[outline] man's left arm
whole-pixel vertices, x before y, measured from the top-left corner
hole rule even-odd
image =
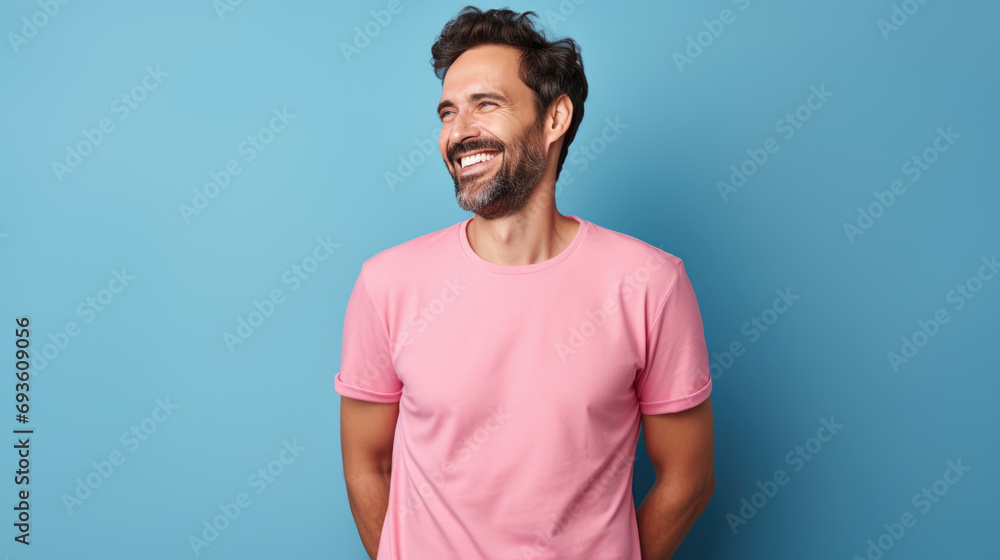
[[[706,506],[714,490],[714,435],[711,403],[709,398],[698,405],[680,412],[654,415],[641,415],[645,446],[655,471],[655,483],[636,511],[642,560],[670,560]]]

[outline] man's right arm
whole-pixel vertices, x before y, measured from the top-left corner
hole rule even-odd
[[[376,559],[383,525],[388,508],[394,434],[399,408],[398,403],[375,403],[341,396],[341,441],[344,472],[349,502],[363,545],[372,560]]]

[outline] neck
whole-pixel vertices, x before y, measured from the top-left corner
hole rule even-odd
[[[535,264],[555,257],[571,244],[580,226],[579,222],[559,213],[555,206],[554,195],[551,189],[536,189],[529,202],[521,211],[505,217],[488,220],[476,214],[467,226],[467,235],[471,247],[484,260],[497,264],[509,266],[519,266]]]

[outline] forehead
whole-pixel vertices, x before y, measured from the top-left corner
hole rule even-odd
[[[463,97],[478,90],[491,91],[512,95],[524,94],[528,89],[519,76],[520,50],[506,45],[481,45],[468,50],[458,57],[448,70],[444,78],[441,99],[457,102]]]

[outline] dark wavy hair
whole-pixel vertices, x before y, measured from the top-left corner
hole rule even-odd
[[[513,46],[521,51],[519,75],[521,79],[534,93],[534,104],[540,122],[551,103],[562,94],[568,95],[573,107],[571,120],[565,135],[556,171],[557,179],[584,114],[584,103],[588,94],[588,86],[579,45],[573,39],[565,38],[548,41],[543,30],[537,29],[530,17],[538,15],[531,11],[519,13],[506,9],[492,9],[484,12],[473,6],[467,6],[446,24],[431,48],[433,68],[436,76],[443,82],[446,72],[459,56],[472,47],[489,44]]]

